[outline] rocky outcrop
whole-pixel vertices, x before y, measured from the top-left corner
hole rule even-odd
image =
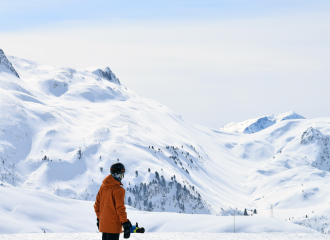
[[[15,69],[14,68],[7,58],[3,51],[3,50],[0,49],[0,73],[3,72],[11,73],[12,74],[19,78],[19,76]]]
[[[330,136],[322,134],[319,130],[312,128],[314,127],[309,127],[303,134],[301,138],[301,146],[307,148],[305,147],[309,147],[311,149],[308,151],[303,151],[306,152],[311,152],[311,153],[315,152],[316,154],[314,161],[312,162],[312,166],[317,168],[321,170],[330,171],[330,161],[329,146],[329,142]]]
[[[120,84],[120,81],[119,80],[111,70],[109,67],[105,67],[104,69],[98,69],[94,71],[93,70],[93,74],[94,74],[109,81],[114,82],[118,84]]]

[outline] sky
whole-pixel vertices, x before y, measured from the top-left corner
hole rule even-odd
[[[274,113],[277,114],[293,110],[307,118],[330,117],[330,108],[326,106],[330,99],[330,67],[330,1],[278,0],[249,0],[157,1],[96,0],[92,1],[60,0],[55,1],[43,0],[0,0],[0,47],[6,54],[37,61],[44,64],[57,65],[80,68],[109,66],[122,83],[143,97],[151,98],[169,107],[187,120],[195,123],[214,128],[218,128],[230,122],[237,122]]]

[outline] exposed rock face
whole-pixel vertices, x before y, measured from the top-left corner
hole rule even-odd
[[[327,145],[327,144],[329,141],[329,137],[325,136],[318,130],[313,128],[314,127],[309,127],[303,134],[301,138],[301,145],[307,145],[311,143],[318,143],[322,145]]]
[[[5,72],[10,73],[14,75],[19,78],[19,76],[15,69],[14,68],[5,55],[3,51],[3,50],[0,49],[0,72]]]
[[[314,127],[309,127],[303,134],[301,138],[301,146],[305,146],[310,148],[310,151],[306,151],[309,152],[315,152],[316,154],[314,161],[312,162],[312,166],[317,168],[321,170],[330,171],[330,162],[329,145],[329,141],[330,137],[327,135],[322,134],[319,130],[312,128]]]
[[[102,78],[104,78],[108,80],[109,81],[114,82],[118,84],[120,84],[120,81],[119,80],[111,70],[109,67],[107,67],[103,69],[98,69],[93,72],[96,75]]]

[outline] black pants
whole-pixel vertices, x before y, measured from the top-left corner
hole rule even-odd
[[[120,234],[118,233],[113,234],[115,233],[103,233],[102,236],[102,240],[119,240],[119,238]]]

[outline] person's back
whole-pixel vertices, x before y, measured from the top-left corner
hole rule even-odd
[[[103,233],[102,240],[115,240],[119,239],[119,235],[122,231],[122,226],[130,228],[131,224],[127,218],[126,208],[124,204],[125,191],[122,185],[121,181],[124,176],[125,169],[123,165],[119,163],[117,163],[111,166],[111,175],[107,176],[103,181],[99,191],[95,202],[94,207],[97,217],[99,231]]]

